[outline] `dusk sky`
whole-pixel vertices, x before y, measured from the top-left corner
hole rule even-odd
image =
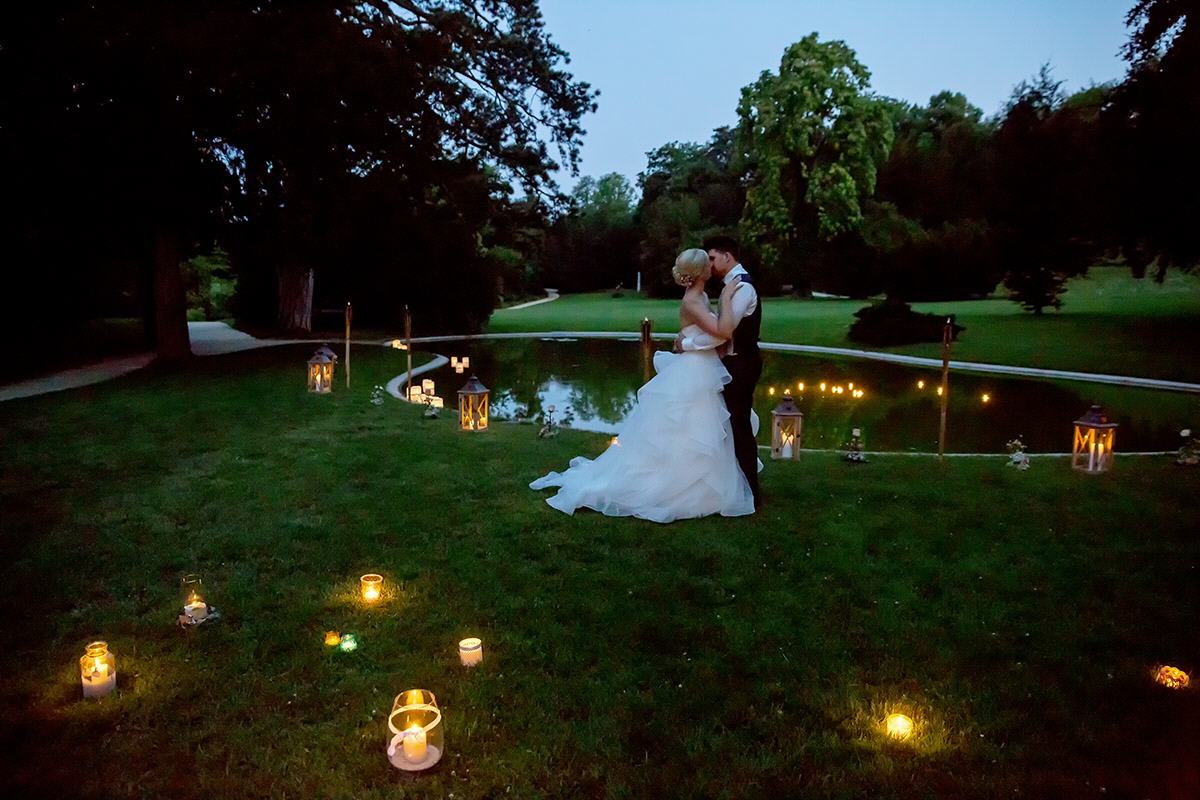
[[[1124,19],[1134,0],[746,0],[542,0],[541,6],[551,37],[571,54],[570,72],[601,90],[598,113],[586,116],[581,174],[623,173],[632,181],[644,167],[646,152],[670,141],[706,141],[714,127],[734,124],[740,88],[754,81],[763,70],[775,71],[785,47],[815,30],[823,40],[843,39],[870,71],[875,92],[923,105],[940,90],[959,91],[990,116],[1000,109],[1016,84],[1034,75],[1047,61],[1068,91],[1120,78],[1125,70],[1118,52],[1127,37]],[[575,179],[563,174],[560,181],[566,189],[574,185]]]

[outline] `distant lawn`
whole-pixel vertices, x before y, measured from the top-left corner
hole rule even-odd
[[[525,484],[573,455],[599,453],[607,438],[572,431],[542,442],[531,427],[502,424],[474,436],[389,398],[381,409],[368,404],[369,390],[402,370],[402,354],[377,347],[354,350],[354,389],[318,398],[303,392],[304,345],[199,360],[180,371],[148,370],[96,387],[0,405],[0,544],[5,564],[0,606],[7,632],[0,654],[0,784],[7,796],[225,798],[471,798],[1092,797],[1186,797],[1199,783],[1200,692],[1173,693],[1152,684],[1148,670],[1163,660],[1198,671],[1200,590],[1194,508],[1200,475],[1161,458],[1121,458],[1111,476],[1073,474],[1062,460],[1038,459],[1029,473],[1011,472],[999,460],[880,457],[854,468],[828,453],[766,468],[768,510],[752,518],[695,520],[668,525],[553,512]],[[405,781],[385,762],[386,718],[394,693],[414,686],[435,691],[445,710],[448,755],[435,772]],[[86,641],[105,637],[118,656],[119,691],[101,703],[81,701],[77,660]],[[173,628],[180,574],[200,571],[225,621],[188,634]],[[368,610],[355,601],[356,576],[369,570],[387,576],[386,603]],[[879,734],[883,716],[896,709],[916,718],[912,741],[892,744]],[[485,662],[470,672],[458,666],[455,643],[472,633],[484,638]],[[325,651],[320,634],[330,628],[359,634],[361,650],[346,656]]]
[[[1149,279],[1134,281],[1125,267],[1096,267],[1084,278],[1071,281],[1063,310],[1036,317],[1006,299],[916,304],[917,310],[956,315],[967,329],[953,350],[955,359],[1194,381],[1200,381],[1200,360],[1194,356],[1200,347],[1200,277],[1171,272],[1162,286]],[[487,328],[491,332],[550,330],[637,330],[643,316],[651,318],[657,331],[678,330],[677,301],[641,299],[629,293],[621,299],[604,294],[568,295],[557,301],[525,309],[495,312]],[[855,311],[866,305],[863,301],[770,299],[764,305],[763,340],[828,346],[863,347],[846,338]],[[940,358],[940,344],[922,344],[888,349],[892,352]]]

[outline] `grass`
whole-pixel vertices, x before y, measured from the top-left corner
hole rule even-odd
[[[304,394],[298,365],[308,348],[281,347],[201,360],[179,371],[148,371],[95,387],[0,405],[4,647],[0,652],[0,783],[10,796],[84,797],[271,798],[975,797],[1192,796],[1200,778],[1193,745],[1200,730],[1200,693],[1162,690],[1148,679],[1155,663],[1200,667],[1198,543],[1192,511],[1200,476],[1165,459],[1123,458],[1109,476],[1076,475],[1060,460],[1038,459],[1029,473],[1015,473],[995,459],[880,458],[853,468],[830,454],[768,465],[763,477],[769,508],[755,518],[690,520],[668,526],[550,510],[526,485],[534,476],[605,447],[606,438],[572,431],[540,442],[530,426],[500,425],[473,436],[389,398],[381,409],[367,403],[370,388],[402,370],[401,353],[363,346],[353,353],[355,388],[320,397]],[[438,769],[411,780],[383,758],[392,695],[411,686],[433,690],[446,712],[448,754]],[[101,702],[81,701],[77,663],[85,643],[101,636],[118,656],[119,690]],[[198,570],[225,619],[209,629],[177,631],[178,578]],[[355,600],[357,576],[370,570],[387,576],[385,602],[367,609]],[[910,742],[890,742],[879,734],[884,714],[906,711],[919,726]],[[485,662],[471,671],[458,667],[455,645],[466,634],[484,638]],[[331,654],[321,643],[327,628],[359,634],[357,653]]]
[[[1200,344],[1200,276],[1169,273],[1163,284],[1131,278],[1126,267],[1094,267],[1086,278],[1071,280],[1062,310],[1035,317],[1007,299],[915,304],[918,310],[945,314],[954,313],[966,329],[954,347],[954,359],[1194,381],[1200,381],[1200,361],[1193,357]],[[492,315],[489,332],[568,330],[638,330],[642,317],[651,318],[657,331],[678,330],[677,301],[596,294],[565,296],[556,302]],[[767,341],[863,348],[846,337],[854,312],[865,305],[864,301],[772,298],[765,301],[762,336]],[[889,348],[890,352],[940,358],[940,343]]]

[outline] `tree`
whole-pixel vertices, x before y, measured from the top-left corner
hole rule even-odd
[[[1010,290],[1012,299],[1038,315],[1047,307],[1061,308],[1066,278],[1084,273],[1099,249],[1091,237],[1091,217],[1098,192],[1094,182],[1097,161],[1094,116],[1085,105],[1068,106],[1060,82],[1054,79],[1048,66],[1043,66],[1035,79],[1017,85],[995,138],[995,199],[989,215],[996,227],[996,241],[1005,269],[1005,284]]]
[[[632,282],[636,271],[637,233],[633,224],[633,207],[634,191],[625,177],[617,173],[609,173],[597,179],[590,176],[582,177],[572,193],[570,212],[556,219],[547,235],[544,253],[543,278],[562,291],[582,291],[606,288]]]
[[[820,42],[815,33],[786,48],[777,75],[765,71],[756,82],[742,89],[735,147],[735,167],[747,180],[746,205],[741,227],[747,237],[761,246],[764,265],[769,269],[786,261],[795,270],[805,247],[857,229],[863,221],[862,201],[874,192],[878,167],[885,159],[894,137],[886,106],[869,94],[869,72],[842,41]]]
[[[1200,8],[1193,0],[1138,0],[1125,19],[1131,33],[1123,53],[1129,64],[1127,76],[1102,111],[1102,121],[1116,175],[1115,200],[1108,243],[1122,253],[1138,278],[1154,263],[1156,280],[1161,281],[1170,266],[1191,271],[1200,261],[1200,232],[1195,223],[1193,198],[1200,180],[1200,153],[1195,144],[1195,124],[1200,115]]]
[[[647,153],[647,166],[637,179],[643,192],[635,215],[641,229],[640,258],[644,289],[655,296],[678,296],[679,289],[673,281],[670,271],[675,258],[682,249],[699,246],[709,234],[735,232],[745,201],[745,190],[731,168],[733,133],[728,127],[715,129],[707,144],[671,142]]]

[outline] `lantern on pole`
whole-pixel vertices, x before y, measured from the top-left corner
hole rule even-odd
[[[460,429],[467,431],[482,431],[487,429],[488,425],[489,403],[489,389],[481,383],[475,375],[471,375],[466,384],[458,391],[460,418]]]
[[[327,356],[318,353],[308,360],[308,392],[323,394],[331,392],[333,377],[333,361]]]
[[[1100,405],[1094,403],[1083,417],[1074,422],[1074,431],[1072,455],[1072,469],[1091,474],[1103,473],[1111,469],[1115,442],[1115,433],[1118,423],[1110,422],[1107,414]]]
[[[785,392],[782,402],[771,412],[772,420],[772,438],[771,459],[799,460],[799,455],[803,415],[794,402],[790,392]]]

